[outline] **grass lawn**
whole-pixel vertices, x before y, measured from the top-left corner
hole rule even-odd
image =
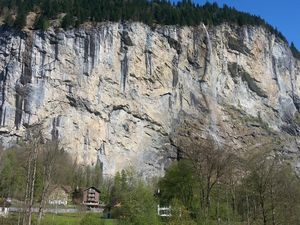
[[[88,214],[84,213],[77,213],[75,214],[46,214],[44,218],[43,217],[42,225],[80,225],[80,221]],[[101,214],[97,213],[92,213],[94,214],[89,214],[93,221],[99,221],[104,220],[104,224],[107,225],[114,225],[116,224],[116,220],[113,220],[101,219]]]
[[[46,224],[61,225],[79,225],[82,218],[85,215],[77,213],[79,214],[46,214],[44,218],[43,219],[42,224]]]

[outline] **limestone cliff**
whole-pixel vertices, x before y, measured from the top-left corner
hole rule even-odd
[[[78,163],[93,165],[99,159],[103,165],[104,174],[114,174],[117,170],[132,166],[145,176],[161,175],[170,161],[176,157],[176,149],[170,137],[186,119],[192,119],[200,135],[206,136],[210,135],[219,144],[225,143],[238,151],[255,144],[257,138],[274,135],[283,141],[281,152],[292,160],[295,166],[300,155],[298,150],[300,117],[300,62],[294,59],[287,45],[262,28],[249,26],[239,27],[224,25],[207,28],[203,25],[195,27],[162,26],[154,29],[140,23],[105,23],[95,27],[67,30],[33,31],[25,33],[1,29],[0,34],[0,131],[3,145],[7,147],[24,137],[28,128],[34,126],[42,126],[44,138],[59,140],[61,145],[69,152]]]

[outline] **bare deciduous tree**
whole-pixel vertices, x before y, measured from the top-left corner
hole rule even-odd
[[[39,135],[34,138],[32,142],[32,144],[26,146],[26,148],[28,152],[27,175],[26,189],[25,196],[24,205],[25,203],[25,211],[23,219],[23,225],[27,225],[25,224],[31,225],[32,217],[32,210],[34,197],[35,185],[36,176],[37,166],[38,153],[40,148],[40,132]]]
[[[62,150],[60,150],[57,142],[49,142],[44,145],[43,146],[41,150],[40,155],[41,160],[43,169],[43,183],[42,190],[39,207],[37,224],[40,225],[43,214],[46,201],[47,193],[48,193],[50,185],[52,181],[52,176],[56,174],[55,173],[58,167],[57,163],[59,158],[61,157]]]
[[[191,161],[193,165],[198,181],[200,189],[200,207],[205,213],[206,219],[209,215],[209,212],[211,204],[211,194],[213,189],[217,183],[221,182],[223,177],[230,172],[231,166],[233,161],[236,157],[230,153],[226,146],[218,146],[213,140],[209,138],[205,139],[198,139],[193,140],[193,142],[188,142],[186,139],[178,141],[178,145],[182,149],[182,153],[183,157]]]

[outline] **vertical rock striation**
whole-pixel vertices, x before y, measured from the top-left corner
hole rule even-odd
[[[11,30],[0,29],[0,135],[3,145],[9,147],[25,136],[28,127],[41,126],[45,138],[59,141],[79,164],[94,165],[99,160],[105,174],[110,175],[123,168],[130,167],[137,168],[141,175],[147,176],[162,175],[165,168],[179,155],[171,137],[177,132],[185,121],[191,120],[198,133],[204,137],[211,136],[219,145],[228,144],[238,152],[255,143],[256,138],[276,135],[286,142],[280,151],[292,160],[296,166],[300,156],[298,147],[300,127],[300,62],[293,57],[287,45],[262,28],[249,26],[240,27],[225,25],[208,28],[204,26],[190,27],[162,26],[154,29],[140,23],[105,23],[92,28],[41,32],[21,33]]]

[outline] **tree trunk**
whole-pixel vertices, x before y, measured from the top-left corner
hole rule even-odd
[[[211,189],[210,184],[211,186],[210,176],[207,176],[207,185],[206,190],[207,188],[206,193],[206,206],[209,210],[210,206],[210,191]]]
[[[260,193],[260,203],[262,210],[263,221],[263,225],[267,225],[267,218],[265,206],[264,197],[263,198],[262,193]]]
[[[249,210],[250,212],[249,207],[249,199],[247,191],[246,193],[246,197],[247,211],[247,225],[250,225]]]
[[[227,224],[230,224],[229,210],[229,206],[228,193],[228,188],[226,188],[226,205],[227,211],[226,209],[227,213]]]
[[[273,185],[271,185],[271,203],[272,217],[272,225],[276,225],[275,216],[275,209],[274,200]]]
[[[234,218],[236,215],[236,207],[237,209],[236,204],[236,198],[235,189],[235,185],[233,184],[231,189],[231,193],[232,207]]]
[[[28,225],[31,225],[32,215],[32,211],[34,196],[34,192],[36,176],[37,165],[37,161],[38,147],[36,146],[34,146],[34,150],[33,163],[33,169],[31,182],[30,197],[30,201],[28,211]]]
[[[32,157],[32,152],[30,149],[28,160],[27,176],[26,187],[25,196],[24,200],[23,213],[22,224],[25,225],[26,225],[27,219],[26,221],[27,215],[28,204],[29,198],[30,189],[31,179],[31,173]]]
[[[44,156],[43,163],[44,170],[43,177],[43,187],[42,194],[40,200],[39,210],[38,215],[38,219],[37,224],[39,225],[41,222],[44,211],[44,208],[46,204],[46,199],[49,188],[51,182],[51,178],[55,169],[56,163],[59,156],[59,150],[57,144],[58,143],[51,143],[51,145],[46,146],[43,150],[43,158]]]
[[[44,209],[46,201],[46,195],[48,191],[50,184],[49,180],[45,181],[43,189],[40,203],[39,208],[38,216],[37,225],[40,225],[44,211]]]
[[[219,184],[217,184],[217,219],[218,225],[219,225],[221,221],[220,216],[220,198],[219,200],[220,196],[219,191],[220,187],[219,189]]]

